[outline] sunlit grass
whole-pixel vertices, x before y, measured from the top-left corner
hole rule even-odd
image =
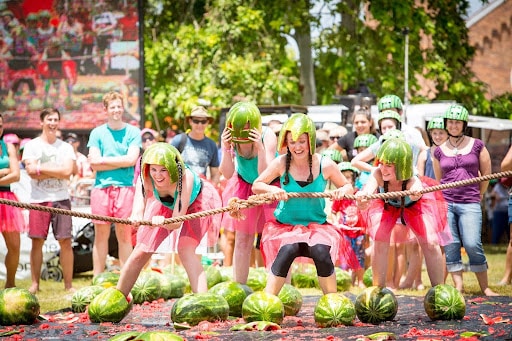
[[[40,285],[41,291],[37,294],[41,307],[41,313],[45,313],[63,309],[70,307],[70,303],[71,295],[63,290],[63,282],[45,281],[41,281]],[[505,296],[512,296],[512,285],[504,286],[496,286],[495,284],[500,281],[503,275],[505,264],[506,245],[499,245],[495,246],[487,245],[485,247],[487,260],[489,265],[488,275],[490,287],[496,292]],[[464,273],[464,285],[465,295],[482,295],[476,277],[473,273]],[[423,283],[427,289],[423,290],[401,290],[397,291],[397,295],[419,296],[424,296],[431,285],[424,267],[422,274]],[[74,275],[73,285],[75,289],[90,285],[92,280],[92,272]],[[321,291],[317,289],[300,289],[303,295],[320,295]],[[23,288],[29,288],[31,283],[30,280],[17,280],[17,286]],[[351,287],[350,292],[355,295],[359,294],[363,290],[356,287]],[[448,276],[447,283],[453,285],[452,279]],[[3,287],[4,283],[0,280],[0,286]]]

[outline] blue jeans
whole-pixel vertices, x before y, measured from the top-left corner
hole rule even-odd
[[[448,222],[453,238],[453,242],[445,246],[446,263],[448,272],[454,272],[463,271],[463,267],[461,255],[461,248],[463,246],[469,258],[470,270],[474,272],[482,272],[487,270],[487,263],[481,239],[482,223],[482,213],[480,203],[461,204],[457,203],[448,203]]]

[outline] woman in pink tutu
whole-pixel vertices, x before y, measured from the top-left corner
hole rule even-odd
[[[347,194],[353,194],[353,187],[330,158],[315,153],[316,130],[313,121],[305,114],[294,114],[284,124],[279,136],[278,147],[287,150],[286,154],[278,156],[254,182],[252,189],[255,194],[274,193],[275,200],[280,200],[274,213],[275,219],[266,223],[261,240],[263,257],[269,274],[265,291],[272,294],[277,295],[284,284],[292,262],[298,257],[309,257],[315,262],[320,287],[324,293],[332,293],[337,291],[335,271],[334,267],[339,259],[351,267],[358,267],[358,261],[349,243],[343,238],[338,229],[326,221],[325,198],[289,198],[288,192],[324,192],[329,181],[338,189],[334,191],[333,199],[340,200]],[[272,185],[272,180],[280,178],[280,186]]]
[[[15,287],[15,277],[20,255],[20,232],[24,231],[26,227],[21,209],[10,205],[0,205],[0,229],[7,247],[7,251],[4,262],[6,270],[5,288]],[[4,141],[3,130],[3,118],[0,114],[0,136],[3,136],[0,140],[0,198],[8,200],[17,201],[15,194],[10,190],[10,184],[19,181],[20,175],[19,161],[17,155],[16,149],[12,143]],[[18,143],[20,141],[11,141]]]
[[[257,106],[248,102],[238,102],[230,108],[226,121],[226,127],[222,134],[222,149],[223,153],[219,170],[228,181],[222,195],[223,203],[227,207],[231,198],[235,197],[246,200],[252,194],[251,187],[254,181],[258,176],[276,156],[276,134],[268,128],[262,129],[261,115]],[[233,261],[234,280],[243,284],[247,282],[251,257],[251,253],[254,248],[255,237],[262,232],[265,222],[270,219],[275,208],[275,205],[263,205],[241,210],[243,218],[239,220],[232,217],[227,213],[223,215],[222,224],[225,233],[235,233]]]
[[[372,174],[364,188],[356,194],[358,205],[362,212],[367,228],[367,232],[374,239],[373,254],[378,256],[372,258],[373,284],[382,287],[386,286],[387,257],[389,250],[391,233],[398,219],[413,232],[423,251],[430,280],[433,287],[444,282],[444,258],[440,247],[448,244],[451,240],[451,235],[447,222],[447,206],[440,191],[423,194],[420,193],[423,188],[435,184],[434,180],[424,177],[413,176],[412,151],[410,146],[405,140],[398,138],[392,138],[385,141],[379,149],[375,160],[378,166]],[[367,196],[377,191],[382,193],[400,191],[409,190],[416,194],[400,198],[368,200]],[[411,233],[395,234],[395,238],[410,239]],[[395,242],[405,242],[408,240],[395,240]]]
[[[142,269],[165,238],[173,233],[178,240],[177,247],[180,258],[189,278],[191,288],[194,293],[207,291],[207,279],[199,257],[195,252],[202,239],[206,236],[209,246],[215,245],[218,237],[220,222],[220,215],[209,215],[199,218],[163,225],[165,218],[172,218],[213,209],[221,207],[221,200],[217,191],[211,183],[201,180],[199,176],[185,166],[177,149],[167,143],[156,143],[146,149],[141,160],[141,175],[137,186],[143,190],[136,190],[131,218],[135,226],[142,220],[150,220],[153,226],[138,226],[136,245],[122,269],[117,288],[127,296],[130,292]]]

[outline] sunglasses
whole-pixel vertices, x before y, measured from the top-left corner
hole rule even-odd
[[[155,138],[153,137],[144,137],[146,138],[142,138],[142,142],[151,141],[155,140]]]
[[[208,122],[208,120],[203,120],[191,119],[193,123],[198,124],[207,124]]]
[[[340,138],[340,136],[331,136],[328,138],[332,141],[336,140]]]

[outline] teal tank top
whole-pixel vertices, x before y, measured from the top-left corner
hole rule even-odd
[[[9,167],[9,157],[7,147],[5,143],[2,138],[2,140],[0,140],[0,142],[2,153],[2,154],[0,157],[0,169],[10,168]],[[0,188],[10,189],[10,186],[0,186]]]
[[[325,205],[325,198],[292,198],[286,201],[280,201],[278,204],[274,214],[278,222],[286,224],[297,225],[302,225],[306,226],[311,223],[315,223],[322,224],[326,222]],[[289,179],[289,183],[286,185],[283,184],[284,178],[284,173],[280,179],[281,187],[288,192],[324,192],[328,181],[323,178],[321,167],[320,168],[320,172],[317,178],[311,183],[303,187],[296,182],[290,174]]]
[[[200,177],[194,172],[192,170],[193,177],[194,175],[192,193],[190,198],[189,205],[191,205],[196,199],[201,191],[202,185]],[[154,189],[154,193],[155,197],[156,198],[165,206],[173,210],[176,202],[176,200],[175,199],[172,203],[163,201],[160,198],[156,189]],[[176,190],[174,194],[174,199],[178,198],[178,191]],[[190,167],[186,166],[187,170]]]
[[[236,151],[237,171],[238,175],[247,183],[252,184],[259,175],[258,170],[258,156],[249,159],[241,157]],[[262,132],[261,138],[263,142],[265,134],[268,130],[268,128],[264,128]],[[277,151],[275,156],[278,155]]]

